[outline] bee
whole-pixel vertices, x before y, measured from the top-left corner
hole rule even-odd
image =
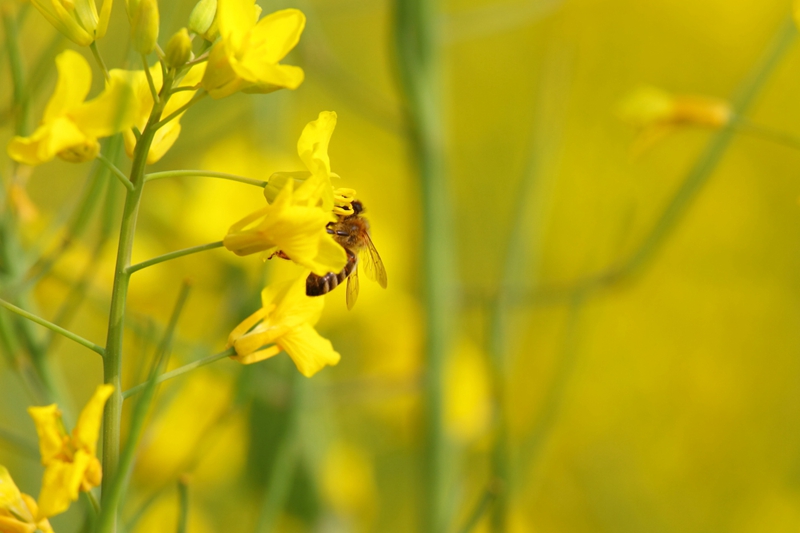
[[[365,272],[368,278],[379,283],[380,287],[387,288],[387,275],[381,259],[371,239],[369,222],[360,214],[364,212],[363,204],[357,200],[351,202],[352,214],[338,216],[338,220],[327,224],[327,231],[339,245],[343,247],[347,255],[347,262],[340,272],[329,272],[321,276],[311,273],[306,280],[306,295],[311,296],[320,296],[331,291],[347,279],[346,301],[348,310],[353,308],[359,292],[358,268],[360,260],[364,265]]]

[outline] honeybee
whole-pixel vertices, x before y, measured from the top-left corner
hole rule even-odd
[[[353,213],[346,215],[339,215],[337,221],[328,223],[326,229],[336,242],[344,248],[347,255],[347,262],[341,272],[329,272],[321,277],[311,272],[306,280],[306,295],[311,296],[320,296],[331,291],[347,279],[346,302],[348,309],[352,309],[356,301],[359,291],[358,267],[360,260],[364,262],[364,269],[368,278],[379,283],[380,287],[387,288],[387,275],[381,259],[370,237],[370,230],[369,223],[361,214],[364,210],[363,204],[357,200],[351,202]]]

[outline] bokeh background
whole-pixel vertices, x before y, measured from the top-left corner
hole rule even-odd
[[[452,215],[453,334],[443,372],[447,532],[462,531],[475,514],[479,532],[786,532],[800,529],[800,214],[797,148],[737,133],[639,267],[588,286],[583,282],[629,259],[643,245],[717,132],[696,128],[680,128],[633,157],[636,132],[617,118],[618,102],[642,83],[676,92],[733,98],[791,15],[789,1],[666,0],[451,0],[441,3],[435,27],[443,92],[439,112],[445,128],[448,198]],[[258,0],[265,12],[297,6],[309,17],[306,32],[287,62],[303,66],[307,79],[298,90],[202,101],[182,119],[182,137],[153,170],[208,169],[265,179],[274,171],[302,169],[294,147],[304,125],[323,110],[336,110],[340,119],[330,147],[332,170],[363,199],[390,281],[386,291],[362,277],[359,304],[348,313],[341,290],[331,293],[319,328],[342,355],[341,363],[309,379],[299,376],[285,354],[249,368],[224,360],[163,385],[148,426],[123,514],[126,532],[172,531],[178,513],[177,479],[188,475],[191,507],[189,531],[422,532],[426,507],[425,334],[421,194],[398,77],[391,2],[384,0]],[[92,216],[33,290],[30,308],[101,344],[105,334],[122,190],[115,181],[93,179],[94,166],[56,161],[34,169],[26,186],[32,204],[19,228],[22,265],[60,249],[76,205],[97,188]],[[189,303],[181,317],[171,367],[222,350],[231,328],[257,308],[262,284],[287,274],[285,266],[215,250],[143,270],[132,280],[124,383],[138,384],[185,278],[193,280]],[[133,261],[222,238],[230,225],[265,201],[258,188],[214,179],[180,178],[147,185]],[[25,389],[9,360],[0,369],[0,425],[21,438],[0,440],[0,458],[26,493],[37,494],[41,475]],[[757,92],[748,120],[776,131],[797,133],[800,50],[790,46]],[[32,95],[34,124],[54,84],[53,56],[69,44],[33,8],[20,8],[20,34],[26,71],[40,82]],[[103,376],[97,355],[59,338],[50,345],[53,373],[72,420]],[[121,2],[116,3],[108,36],[98,44],[109,66],[130,66],[128,25]],[[186,23],[193,1],[161,1],[161,44]],[[12,136],[7,52],[1,51],[0,142]],[[58,533],[81,531],[86,508],[79,505],[52,521]],[[2,176],[7,184],[11,161],[2,153]],[[95,92],[103,81],[95,68]]]

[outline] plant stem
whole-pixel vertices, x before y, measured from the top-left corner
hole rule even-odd
[[[180,476],[178,483],[179,505],[179,514],[177,528],[177,533],[186,533],[189,513],[188,510],[189,505],[188,486],[187,480],[184,476]]]
[[[469,516],[464,526],[458,531],[461,533],[471,533],[477,526],[481,519],[487,512],[497,496],[498,491],[495,487],[491,486],[485,490],[481,498],[473,511]]]
[[[179,177],[208,177],[229,180],[252,185],[263,188],[267,186],[267,181],[253,179],[231,174],[219,172],[198,170],[179,170],[175,171],[168,171],[152,173],[146,175],[144,180],[149,181],[166,178]]]
[[[444,153],[444,135],[440,112],[440,90],[438,80],[441,70],[435,27],[437,2],[430,0],[395,0],[395,34],[401,84],[407,103],[411,146],[421,183],[422,223],[422,272],[425,313],[427,326],[425,353],[426,360],[425,403],[425,452],[424,531],[428,533],[443,533],[449,521],[446,511],[448,490],[446,459],[449,453],[443,422],[443,370],[445,358],[451,346],[451,319],[456,313],[451,284],[452,274],[451,263],[453,259],[450,197],[446,180]]]
[[[97,353],[102,356],[104,355],[104,349],[100,346],[76,334],[46,320],[38,316],[12,304],[4,300],[0,299],[0,306],[16,314],[45,327]]]
[[[163,262],[208,250],[219,248],[223,246],[223,240],[171,252],[131,266],[127,268],[126,272],[130,275],[140,270]]]
[[[224,351],[205,357],[177,368],[169,372],[160,375],[155,379],[156,383],[161,383],[191,371],[195,369],[215,362],[222,359],[235,355],[235,348],[229,348]],[[123,392],[122,397],[126,399],[144,390],[149,382],[143,382]]]
[[[106,81],[110,81],[110,75],[105,63],[102,58],[97,47],[96,41],[93,41],[89,46],[93,56],[98,65],[103,73]]]
[[[169,95],[154,105],[148,121],[136,145],[131,169],[130,180],[134,187],[127,192],[122,217],[113,285],[106,346],[106,356],[104,360],[104,383],[114,385],[114,391],[108,400],[105,407],[102,432],[103,442],[103,468],[102,501],[103,511],[100,518],[98,531],[102,533],[112,533],[116,531],[117,509],[117,502],[112,500],[112,483],[117,483],[117,469],[120,458],[120,426],[122,405],[121,374],[125,311],[130,275],[126,272],[130,264],[139,207],[145,182],[144,173],[151,144],[157,129],[156,126]],[[171,87],[171,80],[165,78],[164,83],[165,88]]]
[[[106,158],[103,154],[99,153],[96,157],[96,159],[105,165],[108,170],[116,177],[129,192],[133,190],[134,187],[132,183],[113,162]]]
[[[159,103],[159,96],[151,73],[148,65],[146,56],[143,53],[141,56],[144,70],[147,80],[148,84],[154,103]]]
[[[18,135],[24,135],[27,133],[28,111],[29,106],[25,97],[24,92],[25,86],[23,73],[22,58],[19,47],[19,43],[17,29],[17,22],[10,10],[4,10],[2,14],[6,38],[6,44],[9,54],[9,64],[12,75],[13,95],[14,105],[16,108],[16,126],[15,130]]]
[[[206,91],[204,91],[197,94],[188,102],[179,108],[163,119],[155,125],[155,129],[158,129],[182,114],[197,102],[203,98],[208,94]]]

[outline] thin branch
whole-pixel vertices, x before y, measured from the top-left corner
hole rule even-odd
[[[110,80],[110,75],[105,63],[100,54],[97,48],[96,41],[95,41],[90,44],[90,49],[94,58],[101,69],[107,82]]]
[[[188,255],[204,251],[222,247],[223,245],[223,240],[171,252],[131,266],[126,269],[126,273],[129,275],[139,270],[167,261]]]
[[[263,188],[267,186],[268,182],[266,181],[249,178],[227,173],[199,170],[180,170],[176,171],[170,171],[158,172],[145,175],[145,182],[160,179],[176,177],[208,177],[229,180],[256,186]]]
[[[12,304],[4,300],[0,299],[0,306],[20,316],[45,327],[68,338],[81,345],[103,356],[105,351],[102,347],[76,334]]]
[[[158,376],[154,382],[161,383],[191,371],[202,366],[208,365],[221,359],[235,355],[235,348],[229,348],[222,352],[214,354],[182,366]],[[123,392],[122,396],[124,400],[142,391],[149,383],[149,381],[135,386]]]
[[[115,164],[110,160],[106,158],[103,154],[98,153],[96,157],[99,161],[103,163],[125,187],[129,191],[133,190],[134,186],[121,170],[117,168]]]
[[[157,131],[159,129],[172,120],[176,118],[190,108],[190,107],[203,98],[208,94],[206,91],[201,91],[203,92],[198,93],[188,102],[176,110],[165,118],[156,123],[154,127]]]
[[[153,78],[148,65],[146,56],[143,53],[141,57],[142,59],[143,65],[148,84],[154,104],[159,104],[160,100]]]

